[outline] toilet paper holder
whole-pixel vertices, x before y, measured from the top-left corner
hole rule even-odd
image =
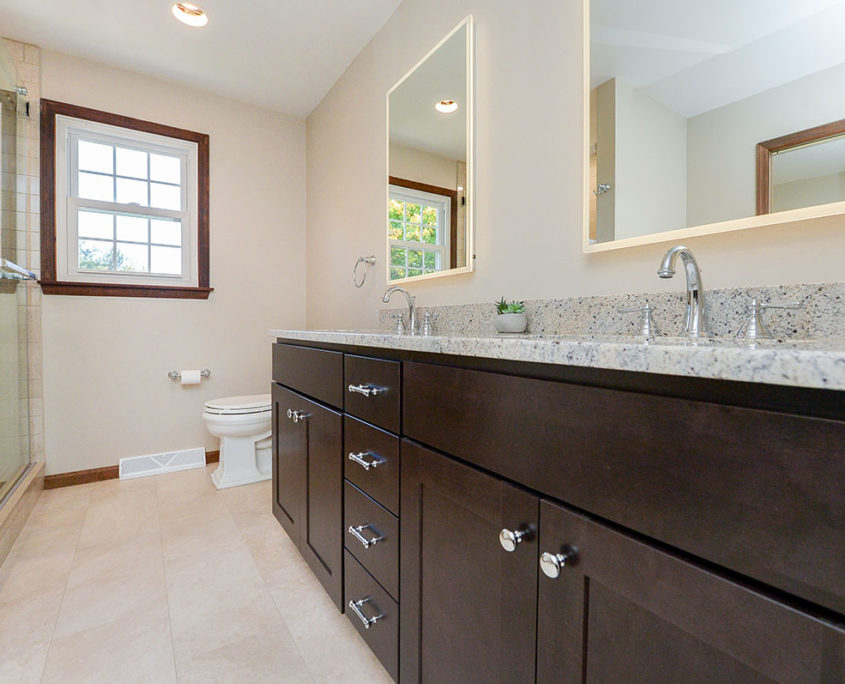
[[[168,372],[168,377],[172,380],[177,381],[181,380],[181,372],[177,370],[172,370]],[[210,369],[206,368],[202,368],[200,372],[201,377],[206,378],[210,377],[211,373]]]

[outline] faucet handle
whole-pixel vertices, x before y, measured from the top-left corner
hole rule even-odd
[[[430,336],[434,334],[434,328],[433,323],[437,321],[438,315],[425,310],[423,313],[423,320],[421,325],[420,332],[423,336]]]
[[[393,334],[398,335],[402,335],[405,333],[404,318],[404,314],[400,312],[398,313],[392,313],[390,317],[394,319]]]
[[[652,309],[650,304],[646,303],[643,307],[622,307],[618,309],[618,313],[641,313],[640,328],[639,334],[649,339],[653,339],[659,333],[652,317]]]
[[[736,333],[736,338],[741,339],[772,339],[774,336],[769,328],[763,319],[762,314],[767,309],[802,309],[804,305],[800,302],[791,302],[783,304],[761,304],[757,298],[752,298],[751,302],[747,310],[747,317],[746,321],[740,330]]]

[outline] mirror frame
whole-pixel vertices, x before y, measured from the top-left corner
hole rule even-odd
[[[758,143],[756,148],[757,156],[757,186],[756,207],[757,215],[769,215],[771,207],[771,167],[773,158],[775,154],[814,143],[823,141],[830,138],[839,137],[845,134],[845,119],[836,121],[802,130]]]
[[[475,236],[474,207],[475,201],[474,114],[474,46],[473,15],[468,15],[460,22],[430,50],[400,79],[388,91],[386,96],[385,143],[386,164],[385,191],[385,221],[383,225],[385,246],[385,277],[388,286],[449,276],[470,273],[475,270]],[[467,265],[427,274],[390,280],[390,246],[387,233],[390,186],[390,95],[436,52],[439,48],[464,27],[467,31],[466,46],[467,67],[466,111],[465,115],[467,135],[466,146],[466,186],[465,191],[467,198],[465,223],[466,237]]]
[[[582,164],[583,189],[582,194],[582,249],[585,254],[596,253],[638,246],[685,240],[689,238],[778,225],[796,224],[810,220],[845,215],[845,201],[746,217],[688,227],[602,243],[590,244],[589,232],[590,224],[590,135],[590,87],[591,83],[590,62],[591,39],[590,22],[590,0],[582,0],[583,73],[582,78]],[[755,197],[755,209],[758,204]]]

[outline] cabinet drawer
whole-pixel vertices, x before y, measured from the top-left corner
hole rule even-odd
[[[277,382],[335,407],[342,408],[344,398],[343,385],[343,357],[342,353],[286,344],[274,343],[273,348],[273,380]]]
[[[362,422],[349,416],[345,416],[345,447],[344,474],[347,479],[393,513],[398,515],[399,509],[399,440],[396,436]],[[350,460],[350,455],[356,457]]]
[[[630,392],[411,362],[404,365],[404,434],[417,440],[629,528],[839,612],[845,612],[845,564],[841,561],[845,540],[845,502],[840,485],[845,481],[845,422]]]
[[[364,640],[394,680],[398,680],[398,640],[399,612],[398,605],[367,572],[350,553],[345,553],[345,581],[344,585],[347,602],[345,613]],[[365,628],[364,619],[368,619],[368,624]],[[377,622],[370,621],[378,616]],[[362,614],[356,614],[355,608]]]
[[[398,519],[347,481],[344,485],[345,499],[345,514],[344,518],[345,546],[394,598],[398,597],[398,560],[399,548]],[[356,534],[367,540],[380,539],[366,546]]]
[[[346,355],[344,384],[346,412],[395,433],[400,432],[400,362],[350,355]]]

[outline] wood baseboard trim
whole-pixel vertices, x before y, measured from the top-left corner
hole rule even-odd
[[[45,476],[44,481],[44,489],[47,490],[76,485],[115,479],[119,477],[119,466],[108,466],[106,467],[76,471]],[[206,451],[206,464],[219,462],[219,450]]]

